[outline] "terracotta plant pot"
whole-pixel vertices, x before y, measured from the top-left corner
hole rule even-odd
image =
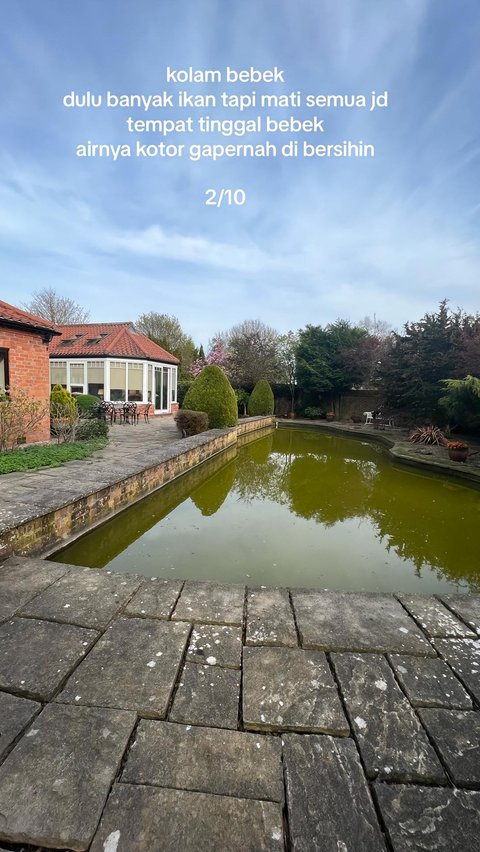
[[[296,413],[291,411],[289,413],[288,411],[287,418],[290,419],[295,419],[296,415]]]
[[[330,422],[335,420],[335,415],[333,414],[328,414],[327,412],[326,416],[326,420]]]
[[[450,460],[460,462],[465,462],[468,456],[468,449],[465,450],[461,449],[453,449],[449,448],[448,453]]]

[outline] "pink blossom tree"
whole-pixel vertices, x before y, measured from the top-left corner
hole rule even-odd
[[[218,339],[214,339],[211,344],[210,348],[205,358],[199,358],[192,362],[189,369],[191,375],[195,378],[197,377],[206,365],[214,365],[218,366],[226,372],[226,368],[229,358],[229,354],[222,341]]]

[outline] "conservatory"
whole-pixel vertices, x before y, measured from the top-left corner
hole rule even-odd
[[[60,384],[74,394],[91,394],[104,401],[121,402],[152,403],[156,413],[169,413],[176,408],[178,359],[145,336],[137,332],[131,323],[112,323],[106,324],[57,326],[61,334],[50,347],[50,385]]]

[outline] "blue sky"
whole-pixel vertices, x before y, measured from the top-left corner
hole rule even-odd
[[[92,321],[135,320],[139,314],[153,310],[176,315],[197,344],[247,318],[258,318],[282,332],[343,317],[354,321],[373,314],[399,329],[405,321],[418,319],[444,298],[472,313],[480,309],[480,161],[479,157],[480,11],[478,0],[163,0],[1,0],[0,73],[3,84],[0,157],[0,297],[18,306],[47,285],[89,307]],[[165,90],[165,67],[223,69],[228,65],[234,68],[284,68],[285,85],[245,85],[228,90],[352,94],[389,90],[389,110],[311,110],[303,116],[324,118],[326,130],[316,144],[359,139],[376,145],[375,159],[260,160],[204,160],[78,159],[74,147],[87,141],[118,144],[133,141],[125,126],[125,117],[186,117],[186,113],[65,109],[62,100],[67,92],[157,93]],[[204,204],[207,187],[243,187],[248,197],[244,207],[215,209]],[[232,139],[202,137],[187,141],[228,142]],[[184,85],[197,93],[219,89]],[[154,133],[140,142],[161,142]],[[274,114],[284,118],[293,112],[287,109]]]

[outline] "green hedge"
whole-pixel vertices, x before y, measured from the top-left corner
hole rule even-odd
[[[184,399],[182,408],[197,411],[206,412],[210,428],[224,428],[236,425],[237,421],[237,402],[235,393],[224,371],[216,365],[207,365],[193,382]]]
[[[259,380],[253,389],[248,402],[248,412],[250,416],[261,416],[274,414],[274,398],[272,389],[267,380]]]
[[[208,415],[204,412],[183,409],[178,411],[174,419],[177,425],[177,427],[184,437],[192,436],[207,430],[209,425],[208,420]]]

